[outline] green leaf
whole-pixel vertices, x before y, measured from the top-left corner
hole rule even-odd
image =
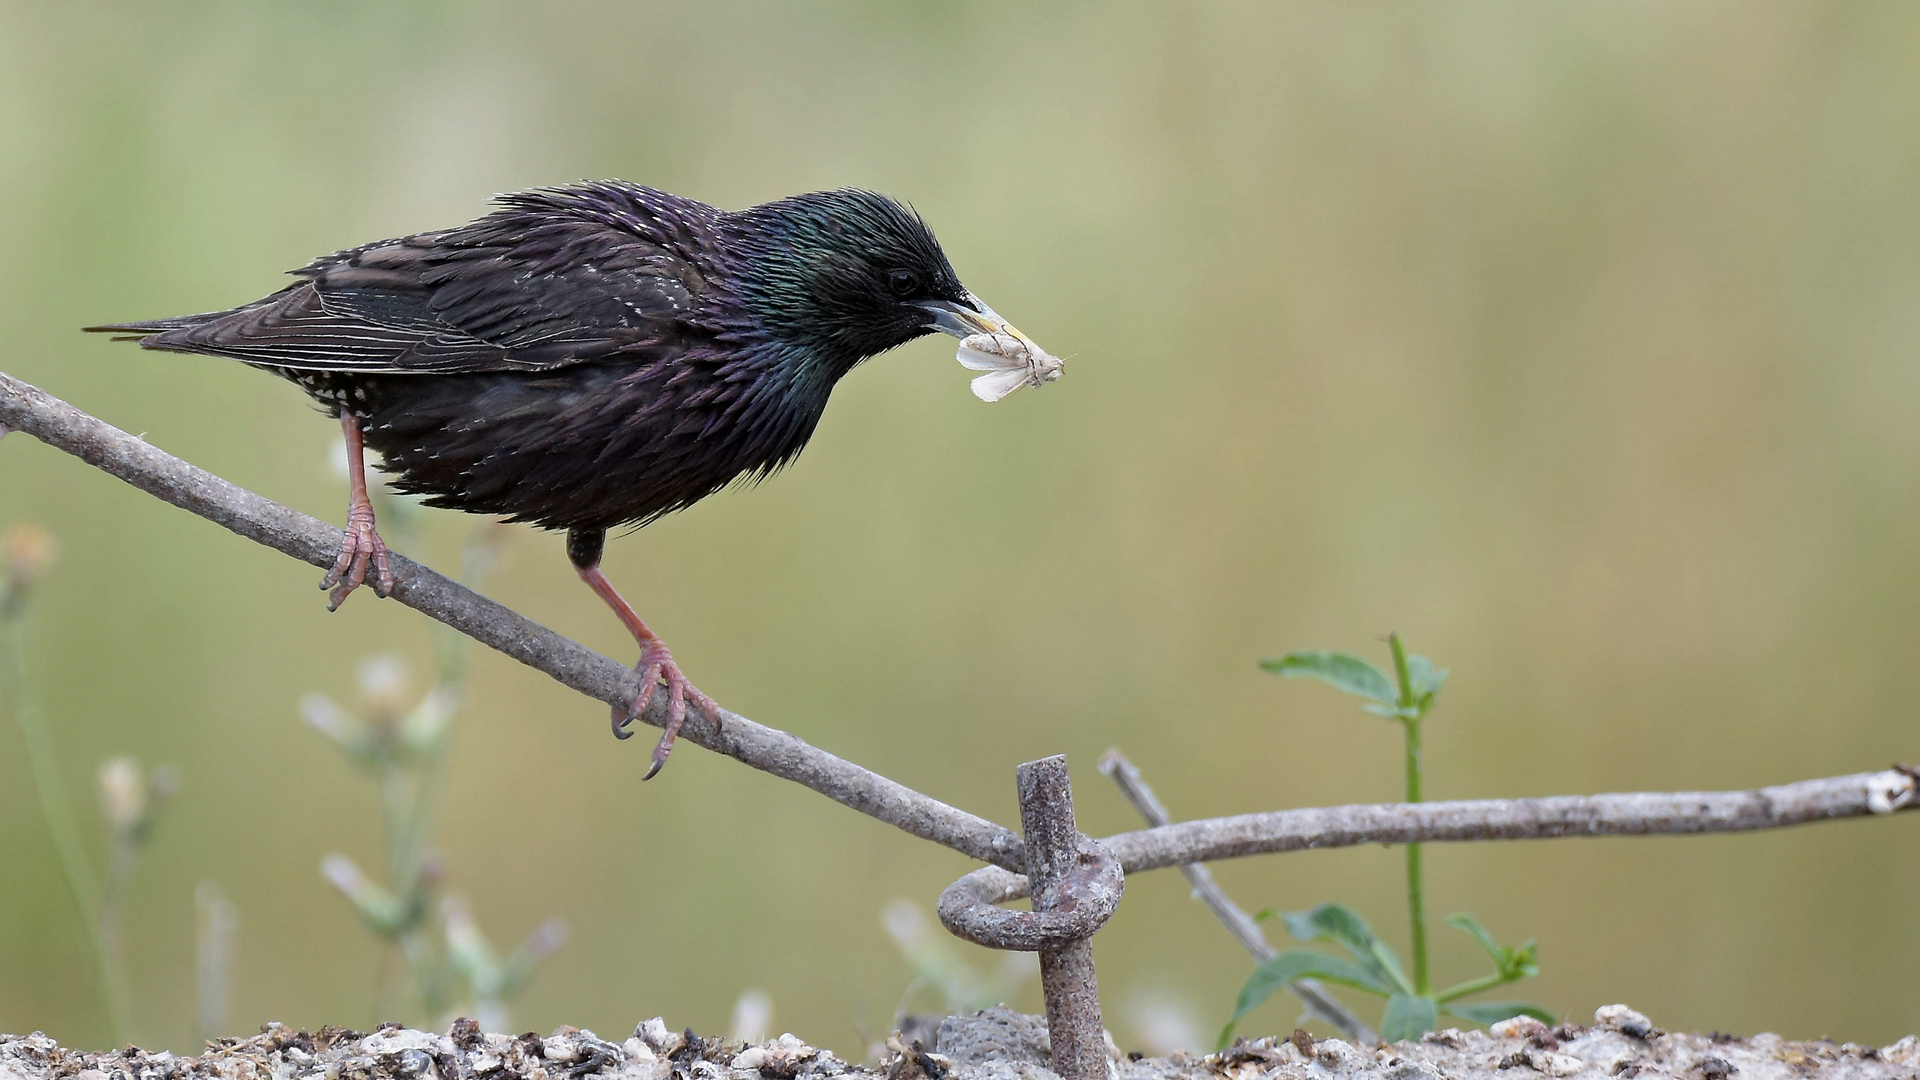
[[[404,898],[368,878],[348,856],[334,852],[322,859],[322,874],[349,902],[361,919],[378,935],[393,939],[418,925],[426,915],[424,897],[418,892]]]
[[[1380,1036],[1387,1041],[1414,1041],[1437,1027],[1437,1005],[1432,999],[1404,993],[1395,993],[1388,1001],[1381,1021]]]
[[[1343,947],[1383,986],[1411,993],[1412,987],[1404,975],[1392,950],[1379,940],[1365,920],[1350,908],[1336,903],[1325,903],[1303,913],[1284,913],[1282,918],[1290,934],[1301,940],[1329,941]]]
[[[1218,1047],[1225,1048],[1239,1020],[1262,1004],[1276,991],[1302,978],[1317,978],[1384,996],[1391,994],[1392,988],[1378,981],[1367,971],[1338,957],[1307,950],[1288,950],[1278,954],[1254,968],[1240,991],[1233,1015],[1220,1034]]]
[[[1514,978],[1532,977],[1540,974],[1536,958],[1537,945],[1534,939],[1529,939],[1513,951],[1513,965],[1502,974],[1509,974]]]
[[[1462,930],[1474,937],[1493,961],[1500,976],[1508,982],[1537,975],[1536,944],[1532,938],[1517,947],[1500,946],[1493,938],[1469,913],[1455,913],[1446,919],[1447,924]]]
[[[1437,693],[1449,675],[1448,669],[1437,668],[1429,658],[1419,655],[1410,655],[1407,660],[1409,677],[1413,696],[1425,706],[1430,706],[1432,696]]]
[[[1387,675],[1366,659],[1352,653],[1328,651],[1294,651],[1280,658],[1260,661],[1260,666],[1265,670],[1282,676],[1314,678],[1356,695],[1390,705],[1396,703],[1397,695]]]
[[[1462,912],[1449,915],[1444,921],[1449,925],[1462,930],[1474,937],[1493,960],[1497,966],[1502,963],[1504,951],[1484,928],[1468,913]]]
[[[1327,980],[1382,996],[1391,995],[1393,988],[1378,981],[1362,968],[1336,956],[1310,950],[1285,950],[1258,965],[1243,988],[1241,998],[1236,1004],[1237,1015],[1243,1015],[1246,1010],[1256,1006],[1277,987],[1308,977]],[[1262,982],[1266,985],[1256,1001],[1248,998],[1249,989]]]
[[[1488,1026],[1519,1015],[1530,1016],[1550,1025],[1558,1022],[1554,1015],[1529,1003],[1509,1001],[1496,1001],[1467,1004],[1449,1004],[1443,1007],[1445,1012],[1477,1024]]]

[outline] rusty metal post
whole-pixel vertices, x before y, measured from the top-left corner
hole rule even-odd
[[[1060,754],[1021,765],[1016,773],[1033,909],[1038,912],[1068,911],[1081,905],[1072,884],[1082,860],[1082,837],[1077,830],[1066,758]],[[1090,935],[1038,952],[1048,1025],[1052,1069],[1066,1080],[1108,1080],[1110,1073]]]

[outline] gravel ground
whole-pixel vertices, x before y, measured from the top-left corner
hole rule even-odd
[[[890,1039],[888,1059],[872,1066],[849,1064],[790,1035],[753,1047],[672,1031],[659,1019],[645,1021],[619,1043],[567,1026],[549,1036],[484,1034],[472,1020],[457,1020],[445,1035],[389,1025],[371,1033],[329,1027],[310,1033],[272,1024],[252,1038],[218,1040],[195,1058],[129,1048],[102,1054],[64,1048],[42,1034],[0,1037],[0,1080],[804,1080],[845,1076],[881,1080],[1055,1080],[1047,1064],[1044,1020],[1002,1008],[940,1020],[932,1041]],[[1547,1026],[1521,1017],[1488,1031],[1443,1030],[1414,1041],[1366,1048],[1297,1031],[1292,1036],[1242,1040],[1220,1055],[1178,1054],[1165,1059],[1113,1054],[1113,1080],[1412,1080],[1672,1078],[1690,1080],[1915,1080],[1920,1077],[1920,1041],[1910,1036],[1886,1047],[1790,1041],[1768,1033],[1749,1038],[1663,1032],[1624,1005],[1599,1009],[1593,1025]]]

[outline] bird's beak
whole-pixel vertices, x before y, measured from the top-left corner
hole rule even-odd
[[[1028,338],[971,293],[966,293],[962,302],[942,301],[925,301],[915,304],[932,315],[932,328],[962,339],[978,334],[1007,333],[1023,343],[1032,344]]]

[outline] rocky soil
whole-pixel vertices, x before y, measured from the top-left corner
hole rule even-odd
[[[328,1027],[312,1033],[271,1024],[254,1038],[218,1040],[193,1058],[129,1048],[105,1053],[66,1049],[43,1035],[0,1036],[0,1080],[828,1080],[1056,1080],[1048,1065],[1045,1020],[999,1008],[925,1025],[918,1039],[895,1034],[888,1059],[872,1065],[854,1065],[788,1035],[761,1045],[745,1046],[673,1031],[656,1017],[617,1042],[566,1026],[547,1036],[486,1034],[471,1020],[457,1020],[445,1035],[389,1025],[371,1033]],[[1520,1017],[1487,1031],[1442,1030],[1417,1041],[1362,1047],[1297,1031],[1290,1036],[1240,1041],[1220,1055],[1179,1054],[1163,1059],[1113,1053],[1113,1080],[1497,1080],[1655,1078],[1701,1080],[1914,1080],[1920,1077],[1920,1041],[1910,1036],[1886,1047],[1790,1041],[1768,1033],[1747,1038],[1663,1032],[1625,1006],[1608,1006],[1598,1011],[1593,1025],[1548,1026]]]

